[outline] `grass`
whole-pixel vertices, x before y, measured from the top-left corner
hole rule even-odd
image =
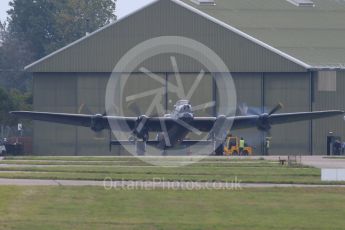
[[[134,157],[39,157],[8,157],[0,163],[8,165],[0,167],[0,178],[39,179],[96,180],[103,180],[107,177],[111,177],[114,180],[140,180],[151,181],[155,178],[159,178],[168,181],[228,181],[233,181],[236,177],[243,182],[252,183],[292,183],[321,184],[321,177],[319,169],[307,167],[301,167],[293,168],[279,165],[278,162],[270,161],[232,158],[207,158],[188,166],[180,167],[161,167],[153,166]],[[188,158],[168,158],[164,160],[183,161],[189,160]],[[162,158],[153,158],[154,161]]]
[[[296,188],[246,189],[239,191],[167,191],[157,190],[153,191],[115,190],[107,191],[102,188],[94,187],[23,187],[1,186],[0,191],[0,229],[92,229],[153,229],[183,229],[187,230],[220,229],[255,230],[278,229],[282,230],[299,229],[311,230],[326,229],[341,230],[345,228],[344,215],[345,189],[308,189]]]

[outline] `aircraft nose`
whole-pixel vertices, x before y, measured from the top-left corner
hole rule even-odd
[[[184,113],[183,116],[184,119],[193,119],[194,117],[192,113]]]
[[[191,110],[191,106],[189,105],[185,105],[184,107],[183,105],[183,110],[186,111],[190,111]]]

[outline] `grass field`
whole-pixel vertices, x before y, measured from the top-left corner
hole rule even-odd
[[[290,167],[278,165],[279,162],[259,160],[224,158],[220,159],[214,158],[207,158],[201,161],[188,166],[180,167],[159,167],[150,165],[137,158],[129,157],[8,157],[0,164],[7,164],[0,167],[0,178],[41,179],[69,179],[92,180],[103,180],[107,177],[111,177],[114,180],[151,180],[158,178],[168,181],[180,180],[187,181],[232,181],[236,178],[243,182],[282,183],[292,183],[323,184],[320,180],[320,170],[315,168],[305,167]],[[167,158],[166,161],[187,161],[189,158]]]
[[[107,191],[102,188],[90,187],[75,188],[69,187],[20,187],[2,186],[0,190],[0,229],[81,229],[85,230],[90,229],[169,229],[195,230],[224,229],[249,230],[258,229],[262,230],[273,229],[285,230],[292,229],[318,230],[324,229],[341,230],[345,229],[344,215],[345,189],[303,189],[299,188],[289,189],[246,189],[239,191],[119,191]]]
[[[178,190],[130,190],[107,190],[101,187],[28,186],[0,186],[0,229],[83,229],[118,229],[133,230],[137,229],[166,230],[182,229],[189,230],[230,229],[243,230],[256,229],[260,230],[273,229],[285,230],[300,229],[308,230],[329,229],[339,230],[345,229],[345,188],[262,188],[235,190],[196,190],[192,191]],[[227,158],[207,158],[188,166],[180,167],[156,167],[132,157],[8,157],[0,163],[0,178],[57,179],[103,180],[107,177],[117,180],[140,180],[149,181],[155,178],[173,181],[232,181],[236,178],[242,182],[289,183],[321,184],[319,169],[301,166],[297,167],[281,166],[275,161]],[[189,158],[163,158],[167,161],[186,162]],[[163,160],[161,158],[151,160]]]

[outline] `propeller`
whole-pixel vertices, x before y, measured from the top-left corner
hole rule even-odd
[[[245,103],[241,103],[243,104],[240,104],[238,108],[239,112],[239,114],[243,116],[250,115],[258,115],[258,116],[262,114],[262,112],[261,114],[262,109],[258,107],[247,107],[249,106]]]
[[[272,109],[270,113],[267,115],[271,116],[272,115],[283,108],[283,104],[282,103],[278,103],[278,105]]]
[[[78,113],[81,114],[87,114],[89,115],[94,114],[84,102],[83,104],[81,104],[78,110]]]
[[[103,116],[108,116],[108,114],[113,115],[120,115],[120,111],[118,107],[114,104],[112,104],[112,106],[107,109],[108,110],[104,112]]]
[[[135,126],[135,128],[132,133],[128,140],[131,142],[136,142],[137,139],[141,139],[144,141],[148,141],[149,139],[149,135],[148,131],[146,127],[146,123],[149,119],[149,117],[143,114],[140,108],[136,102],[135,101],[128,104],[128,109],[133,112],[136,116],[138,116]]]
[[[102,125],[103,119],[103,115],[99,114],[97,114],[93,116],[91,122],[91,129],[95,132],[94,139],[99,140],[105,139],[105,136],[103,130],[103,123]],[[86,114],[90,115],[94,114],[88,106],[84,103],[82,103],[78,110],[78,113],[81,114]]]
[[[259,115],[258,123],[257,125],[259,130],[260,130],[266,133],[266,137],[270,137],[271,135],[271,127],[270,122],[269,120],[271,116],[283,108],[283,104],[282,103],[278,103],[278,105],[273,108],[269,113],[266,113]]]
[[[271,125],[270,127],[269,119],[271,116],[283,108],[283,104],[282,103],[278,103],[270,112],[266,113],[260,113],[258,110],[260,109],[251,108],[247,106],[248,105],[244,103],[239,106],[239,108],[240,114],[245,116],[246,115],[255,115],[259,116],[258,123],[257,125],[259,130],[269,133],[270,133]]]

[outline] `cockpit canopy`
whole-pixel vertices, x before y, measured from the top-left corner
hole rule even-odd
[[[189,105],[189,101],[187,100],[181,100],[176,103],[176,107],[179,107],[183,105]]]

